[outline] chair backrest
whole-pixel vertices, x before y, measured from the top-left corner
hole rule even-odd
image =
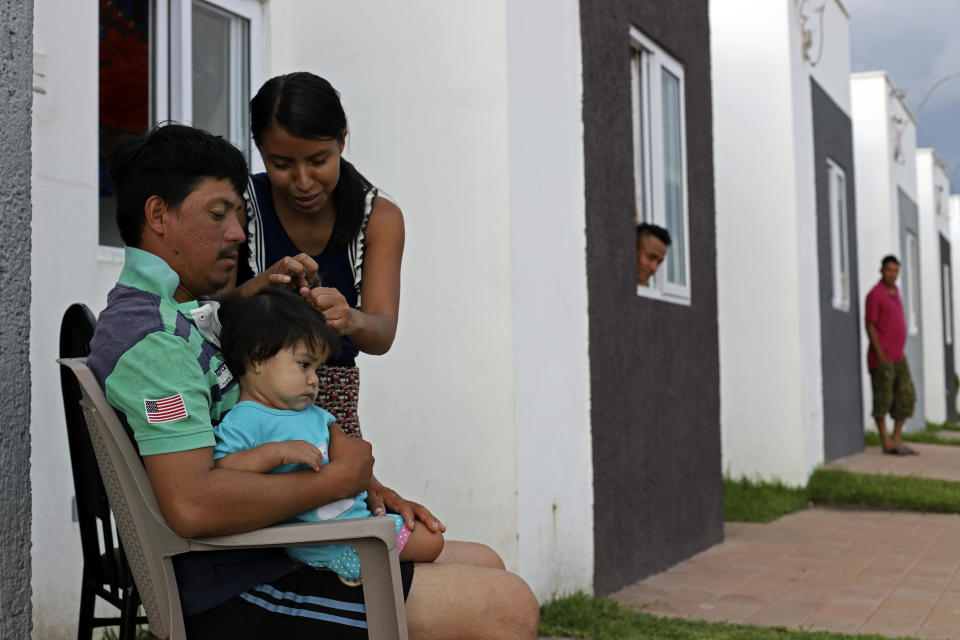
[[[91,572],[93,581],[112,593],[118,606],[125,586],[129,584],[129,572],[110,515],[110,508],[97,465],[82,409],[79,404],[81,392],[75,376],[62,366],[60,373],[68,442],[77,508],[77,516],[84,562],[85,572]],[[82,304],[72,304],[62,318],[59,340],[59,356],[63,358],[84,357],[88,355],[96,321],[90,309]]]
[[[79,402],[89,427],[90,438],[129,564],[149,621],[151,632],[162,638],[182,638],[185,634],[172,557],[189,550],[189,543],[171,530],[162,517],[146,472],[138,455],[112,407],[108,404],[96,379],[82,359],[61,359],[60,363],[72,371],[80,386],[82,398]]]

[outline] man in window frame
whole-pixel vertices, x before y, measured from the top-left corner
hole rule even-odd
[[[671,243],[671,238],[667,229],[651,223],[644,222],[636,225],[637,269],[637,284],[646,287],[651,285],[650,280],[655,274],[665,258],[668,248]]]

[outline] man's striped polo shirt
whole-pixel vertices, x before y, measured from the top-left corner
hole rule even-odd
[[[103,387],[108,401],[117,411],[144,456],[215,446],[212,427],[237,400],[240,389],[224,363],[218,346],[198,329],[190,313],[198,308],[197,300],[178,304],[173,297],[180,278],[158,255],[128,247],[125,253],[125,264],[117,284],[108,296],[107,306],[99,318],[88,364]]]

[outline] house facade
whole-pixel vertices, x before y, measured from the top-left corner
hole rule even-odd
[[[272,75],[305,69],[326,77],[340,91],[350,125],[345,156],[400,204],[407,222],[400,319],[395,345],[385,357],[362,357],[363,387],[360,404],[365,436],[374,443],[378,477],[403,494],[428,506],[448,527],[448,538],[486,542],[544,598],[577,590],[605,592],[644,577],[711,545],[722,537],[710,68],[706,1],[690,1],[684,11],[668,11],[652,0],[628,2],[614,12],[574,0],[365,5],[313,0],[102,0],[98,3],[35,0],[34,47],[38,68],[33,87],[33,190],[31,335],[32,401],[30,417],[33,549],[31,578],[34,638],[74,636],[81,567],[59,393],[51,394],[60,317],[70,302],[83,302],[98,314],[123,264],[113,222],[112,189],[102,163],[117,135],[171,119],[198,124],[226,137],[248,154],[255,170],[263,167],[246,133],[245,110],[250,94]],[[673,263],[654,288],[636,289],[635,223],[647,219],[671,228]],[[666,132],[646,157],[634,123],[639,117],[646,131]],[[656,101],[633,90],[641,69],[655,78]],[[656,186],[657,203],[643,209],[639,183]],[[638,157],[649,171],[638,183]]]
[[[851,74],[851,89],[855,153],[857,160],[856,197],[861,212],[858,239],[861,292],[865,296],[878,281],[882,257],[891,254],[897,256],[901,264],[899,286],[905,312],[908,334],[905,352],[915,386],[917,401],[913,416],[906,421],[904,429],[910,432],[925,429],[925,396],[924,331],[921,281],[922,245],[919,240],[920,222],[917,201],[916,120],[887,74],[883,71]],[[871,406],[872,394],[869,374],[863,357],[862,371],[865,429],[875,429]],[[864,332],[864,347],[867,342]]]
[[[927,421],[938,423],[957,421],[955,363],[954,353],[952,248],[949,205],[950,177],[945,165],[937,156],[934,150],[929,148],[916,151],[918,222],[920,261],[923,334],[924,380],[924,413]]]
[[[709,18],[706,1],[688,0],[679,6],[648,0],[613,3],[580,3],[583,62],[583,124],[586,213],[586,268],[589,296],[591,421],[594,477],[594,587],[605,593],[662,569],[722,539],[722,489],[720,463],[715,220],[713,192]],[[636,287],[636,222],[650,222],[668,228],[673,241],[651,287]]]
[[[805,484],[810,472],[822,461],[855,453],[863,448],[860,367],[860,296],[856,237],[859,223],[851,122],[849,16],[841,1],[828,0],[819,11],[792,0],[741,0],[710,4],[711,21],[717,209],[718,288],[724,473],[779,479],[792,485]]]

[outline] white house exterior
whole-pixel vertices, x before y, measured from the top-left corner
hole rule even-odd
[[[919,226],[920,265],[923,335],[924,381],[924,411],[926,420],[937,423],[956,420],[956,407],[952,405],[955,388],[953,346],[953,310],[951,242],[949,207],[950,178],[943,161],[939,159],[932,148],[917,149],[916,159]]]
[[[864,297],[878,281],[881,258],[889,254],[897,256],[901,263],[899,286],[904,305],[908,332],[906,352],[918,398],[913,417],[907,420],[905,430],[914,431],[924,428],[925,390],[923,353],[922,292],[920,286],[922,245],[919,241],[916,153],[916,120],[887,74],[883,71],[852,74],[850,84],[857,165],[856,194],[860,215],[859,249],[860,289]],[[874,429],[870,380],[864,357],[862,374],[865,429]]]
[[[448,526],[448,538],[486,542],[543,597],[593,587],[592,457],[590,433],[579,9],[576,0],[478,3],[378,3],[374,10],[340,2],[212,0],[205,5],[247,22],[251,90],[272,75],[306,68],[328,78],[341,93],[350,124],[346,156],[399,202],[407,223],[399,330],[393,350],[385,357],[362,359],[363,387],[361,406],[365,436],[374,443],[378,476],[406,496],[428,505]],[[121,268],[122,252],[101,244],[97,226],[98,3],[36,0],[34,29],[37,66],[33,132],[32,433],[34,638],[74,637],[81,570],[79,538],[70,507],[73,490],[55,360],[60,319],[69,302],[83,302],[98,314]],[[190,0],[159,1],[153,24],[172,24],[169,33],[150,33],[170,51],[151,90],[154,114],[190,121],[189,64]]]
[[[171,119],[208,128],[250,153],[253,170],[263,167],[247,135],[246,102],[266,78],[304,69],[328,78],[339,91],[350,123],[345,155],[405,212],[406,240],[398,334],[389,355],[360,358],[363,381],[360,405],[364,435],[373,443],[378,479],[431,509],[447,525],[447,538],[486,542],[544,599],[578,590],[608,593],[717,543],[723,536],[713,147],[708,4],[663,14],[658,0],[627,0],[613,7],[568,0],[343,3],[332,0],[111,0],[97,3],[36,0],[31,333],[33,540],[32,570],[34,638],[74,637],[80,584],[80,547],[71,507],[72,487],[55,358],[60,318],[70,302],[82,302],[99,314],[123,264],[102,157],[117,134]],[[759,9],[790,29],[791,48],[769,41],[791,75],[753,116],[792,141],[772,150],[789,169],[771,170],[762,206],[781,211],[783,190],[795,193],[778,225],[758,210],[723,237],[738,250],[736,228],[767,224],[776,245],[757,248],[779,269],[786,299],[771,320],[788,319],[785,328],[746,326],[785,352],[754,364],[788,373],[778,382],[794,387],[770,399],[732,450],[743,454],[751,433],[761,435],[767,458],[793,448],[791,459],[774,459],[794,481],[824,456],[817,281],[799,277],[817,267],[818,205],[827,164],[816,159],[810,123],[824,102],[842,118],[849,109],[845,67],[836,70],[837,46],[846,52],[846,19],[839,4],[830,4],[826,22],[844,41],[826,40],[818,69],[800,59],[796,19],[785,0],[778,10]],[[656,287],[637,287],[637,231],[640,220],[670,227],[672,260],[657,275]],[[751,296],[731,277],[731,300],[746,302]],[[734,355],[731,372],[751,381]],[[754,399],[775,388],[752,389]],[[723,157],[738,160],[735,145]]]
[[[715,145],[723,467],[726,474],[777,478],[794,485],[802,484],[825,456],[825,371],[821,331],[824,290],[821,266],[824,247],[818,222],[818,179],[827,169],[816,147],[815,102],[826,101],[841,120],[848,119],[851,102],[848,78],[850,69],[849,16],[840,1],[827,0],[821,17],[792,0],[731,0],[710,3]],[[844,310],[847,326],[856,314],[856,306]],[[856,365],[844,364],[856,376]],[[845,174],[853,174],[852,160]]]

